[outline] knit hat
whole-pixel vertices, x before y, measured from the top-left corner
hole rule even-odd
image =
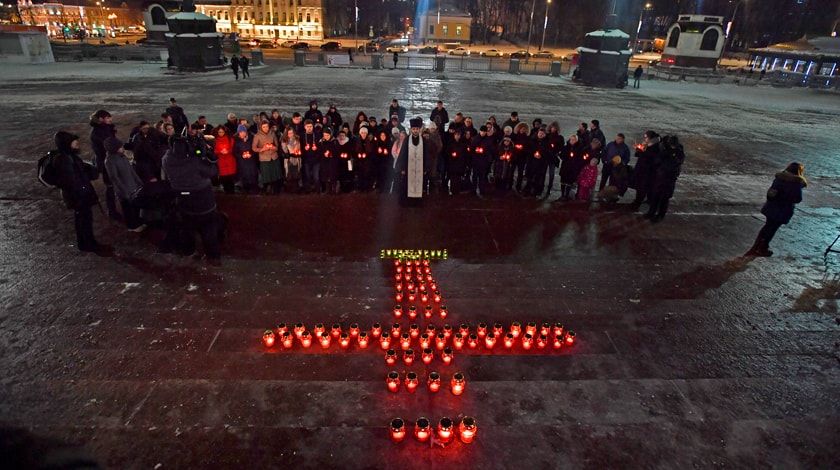
[[[368,127],[366,126],[361,126],[359,129],[358,133],[361,135],[363,134],[367,135],[369,132]]]
[[[236,132],[238,133],[243,132],[248,132],[248,128],[247,127],[243,125],[239,125],[237,128]]]
[[[429,124],[428,129],[437,129],[437,126],[435,122],[434,121]]]
[[[391,134],[395,136],[398,135],[399,135],[399,128],[395,127],[391,129]]]
[[[110,137],[104,141],[104,147],[107,152],[114,153],[118,152],[121,147],[125,144],[116,137]]]
[[[503,130],[506,133],[511,133],[513,132],[513,128],[510,126],[505,126]]]

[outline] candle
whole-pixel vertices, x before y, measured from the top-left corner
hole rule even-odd
[[[416,297],[416,291],[414,290],[409,290],[408,299],[409,302],[414,302],[414,301]]]
[[[535,322],[528,322],[525,329],[525,332],[533,336],[536,332],[537,330],[537,326]]]
[[[409,307],[409,318],[412,320],[416,319],[417,315],[417,307],[413,305]]]
[[[426,330],[427,328],[427,332],[430,336],[434,336],[436,332],[436,326],[433,324],[428,324]]]
[[[415,435],[416,439],[420,442],[425,442],[429,439],[431,434],[431,430],[430,423],[428,419],[424,417],[417,418],[415,425]]]
[[[453,350],[450,348],[445,348],[442,353],[442,359],[443,363],[447,365],[451,364],[452,360],[454,356]]]
[[[465,416],[459,426],[460,440],[464,443],[468,444],[472,442],[476,434],[477,429],[476,422],[474,418],[469,416]]]
[[[371,331],[371,335],[374,339],[378,339],[381,335],[382,330],[381,328],[381,324],[379,323],[374,323],[372,326]]]
[[[515,340],[514,334],[510,332],[505,335],[504,340],[504,346],[506,349],[510,349],[514,346]]]
[[[349,329],[349,333],[352,338],[356,338],[359,334],[360,330],[358,323],[351,323]]]
[[[401,293],[404,289],[403,283],[402,282],[398,282],[395,284],[395,288],[397,293]]]
[[[402,315],[403,309],[402,311],[402,306],[398,304],[393,308],[393,313],[395,318],[400,318]]]
[[[518,338],[521,333],[521,326],[520,322],[516,321],[514,321],[511,325],[510,329],[510,333],[513,337],[514,339]]]
[[[442,298],[440,293],[441,292],[436,290],[434,293],[434,295],[433,299],[435,303],[440,303]]]
[[[330,333],[333,338],[333,339],[337,339],[341,336],[342,331],[340,323],[334,323],[331,328],[331,332]]]
[[[410,348],[411,344],[411,337],[409,333],[403,333],[400,337],[400,345],[402,349],[402,350],[406,350]]]
[[[427,333],[423,333],[420,337],[420,347],[424,349],[429,348],[431,341],[430,335]]]
[[[464,375],[460,372],[456,372],[453,376],[450,382],[452,394],[458,396],[463,393],[466,384]]]
[[[496,336],[492,334],[490,334],[485,337],[485,343],[486,349],[493,349],[496,343]]]
[[[427,292],[426,280],[422,278],[421,277],[419,287],[419,291],[424,293]]]
[[[547,336],[551,331],[551,324],[547,322],[543,322],[541,326],[540,331],[540,335],[545,335]]]
[[[406,375],[405,384],[407,391],[412,392],[412,393],[416,390],[419,385],[419,380],[417,374],[414,372],[408,372]]]
[[[436,336],[436,340],[435,345],[438,351],[443,350],[446,346],[447,341],[446,340],[445,334],[441,332]]]
[[[455,350],[460,350],[463,348],[464,344],[464,336],[459,332],[460,333],[456,333],[453,337],[453,346]]]
[[[422,351],[421,358],[423,363],[427,365],[431,363],[433,359],[433,353],[432,349],[428,348],[424,348]]]
[[[325,327],[324,323],[319,322],[318,324],[317,322],[313,329],[313,334],[316,338],[321,336],[325,331]]]
[[[359,346],[362,350],[367,348],[369,343],[369,339],[368,335],[366,331],[361,331],[357,337]]]
[[[477,327],[477,329],[476,333],[479,338],[483,338],[486,336],[487,332],[487,324],[484,322],[480,322]]]
[[[448,324],[444,324],[442,331],[446,338],[447,339],[451,338],[453,331],[452,326]]]
[[[391,349],[390,349],[386,351],[385,358],[386,364],[390,366],[395,364],[397,359],[396,352],[395,350]]]
[[[439,422],[437,430],[437,434],[440,441],[444,444],[448,443],[452,440],[453,436],[453,423],[451,419],[447,417],[443,417]]]
[[[494,324],[492,331],[493,335],[498,338],[502,337],[504,333],[502,324],[498,322]]]
[[[265,330],[264,334],[263,335],[263,341],[266,347],[270,348],[274,346],[275,340],[275,335],[273,331],[271,330]]]
[[[538,336],[537,341],[537,346],[539,349],[543,349],[547,346],[548,342],[548,336],[542,334]]]
[[[447,305],[441,305],[439,309],[439,314],[441,319],[445,319],[446,318],[448,314],[448,310],[446,306]]]
[[[561,335],[555,335],[554,338],[554,348],[557,349],[561,349],[565,341],[565,335],[559,334]]]
[[[398,323],[393,323],[392,326],[391,332],[391,336],[394,338],[398,338],[400,336],[401,332],[401,325]]]
[[[415,323],[412,323],[409,327],[409,334],[412,339],[416,339],[419,337],[420,333],[419,325]]]
[[[308,348],[311,346],[312,340],[310,333],[308,331],[304,331],[303,333],[302,331],[300,338],[301,344],[304,348]]]
[[[571,345],[570,346],[574,344],[576,340],[576,336],[574,331],[569,331],[566,335],[566,341],[567,345]]]
[[[320,344],[323,349],[327,349],[330,347],[331,341],[331,336],[328,334],[322,334],[322,335],[318,337]]]
[[[402,302],[403,298],[401,291],[398,291],[395,295],[395,301],[398,302]]]
[[[390,424],[390,432],[391,438],[393,442],[400,442],[404,440],[406,433],[404,422],[401,418],[394,418]]]
[[[390,336],[388,335],[381,335],[380,338],[380,345],[382,350],[386,350],[390,348]]]
[[[350,344],[350,338],[348,333],[341,333],[338,340],[339,344],[342,349],[348,349],[348,348]]]
[[[427,293],[425,292],[421,292],[420,299],[422,303],[424,303],[428,302],[429,298]]]
[[[424,315],[426,319],[431,319],[431,318],[433,315],[433,307],[430,305],[426,305],[424,309]]]
[[[283,333],[281,337],[283,346],[285,349],[289,349],[293,347],[293,335],[289,332],[287,331]]]
[[[533,342],[533,337],[531,334],[527,333],[522,337],[522,348],[526,350],[530,350]]]
[[[299,323],[295,324],[294,329],[295,336],[299,339],[304,331],[306,331],[306,329],[303,323]]]
[[[435,372],[431,372],[428,377],[427,385],[428,384],[429,391],[435,393],[439,391],[441,384],[441,378],[439,373]]]
[[[289,328],[287,327],[286,323],[279,323],[277,327],[276,332],[277,337],[282,337],[284,333],[289,332]]]
[[[397,392],[399,388],[400,382],[399,373],[395,371],[392,371],[388,373],[386,382],[388,390],[392,392]]]
[[[412,365],[414,360],[414,352],[412,349],[408,349],[404,351],[403,360],[405,365],[408,366]]]
[[[459,332],[462,336],[463,337],[468,337],[470,333],[469,326],[467,323],[463,323],[459,325]],[[443,306],[440,307],[443,308]]]
[[[473,333],[471,334],[470,334],[467,340],[468,347],[471,349],[476,349],[478,345],[478,339],[477,334]]]
[[[556,335],[563,335],[564,331],[564,327],[562,323],[558,322],[556,322],[553,328],[555,336]]]

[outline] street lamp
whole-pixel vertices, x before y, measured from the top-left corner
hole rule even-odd
[[[643,8],[640,12],[639,20],[636,33],[636,37],[633,44],[634,54],[638,47],[640,31],[643,24],[644,15],[646,11],[650,10],[652,7],[652,3],[646,3]]]
[[[544,26],[542,38],[541,43],[540,50],[544,50],[544,45],[547,26],[548,21],[549,5],[551,4],[551,0],[547,0],[546,3]]]
[[[739,0],[736,4],[733,14],[730,21],[727,26],[725,32],[725,37],[724,44],[722,48],[720,57],[719,62],[723,59],[727,50],[727,45],[731,42],[730,37],[731,29],[735,26],[735,22],[739,7],[747,0]]]
[[[533,0],[532,5],[532,10],[530,16],[528,36],[526,51],[526,60],[529,55],[530,45],[531,34],[533,29],[533,21],[534,17],[536,0]]]

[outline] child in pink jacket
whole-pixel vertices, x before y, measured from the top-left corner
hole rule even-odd
[[[597,166],[599,162],[597,158],[592,158],[588,160],[588,164],[579,173],[577,180],[579,188],[577,194],[577,200],[591,200],[591,193],[595,186],[598,176],[598,170]]]

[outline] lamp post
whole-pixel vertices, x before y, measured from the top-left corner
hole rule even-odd
[[[730,42],[731,31],[735,25],[735,21],[737,17],[738,10],[742,3],[743,3],[747,0],[739,0],[736,5],[734,10],[730,21],[726,28],[725,33],[725,38],[720,57],[718,62],[722,61],[725,55],[727,50],[727,46]]]
[[[528,36],[526,51],[526,60],[529,55],[531,34],[533,27],[533,21],[534,17],[536,0],[533,0],[532,5],[532,10],[530,16]]]
[[[643,8],[640,12],[639,20],[636,33],[636,36],[633,44],[634,54],[637,49],[640,35],[640,31],[642,27],[644,19],[645,12],[650,10],[652,7],[652,3],[646,3]]]
[[[549,6],[551,4],[551,0],[547,0],[546,3],[544,26],[541,43],[540,50],[543,50],[544,48],[545,37],[546,33],[548,20]]]
[[[354,21],[355,19],[354,33],[355,49],[358,50],[358,23],[359,17],[358,0],[354,0]]]

